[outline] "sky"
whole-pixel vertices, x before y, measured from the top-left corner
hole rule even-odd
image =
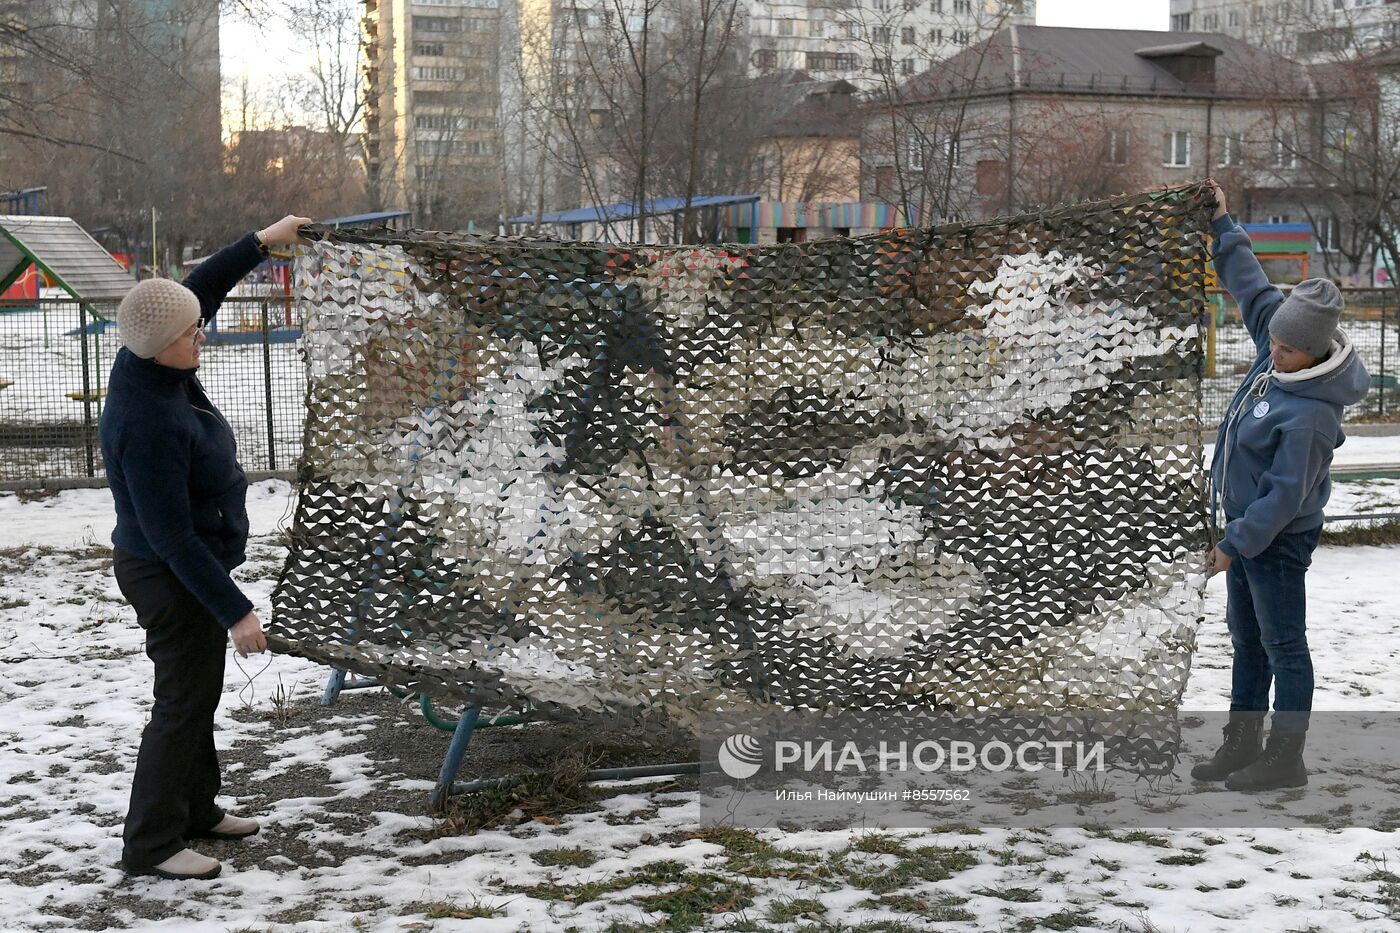
[[[309,63],[308,55],[296,48],[291,36],[277,19],[254,24],[238,16],[226,15],[221,22],[222,62],[225,92],[225,132],[237,129],[239,120],[239,89],[245,76],[253,90],[277,86],[287,75],[303,72]],[[1037,0],[1037,25],[1137,29],[1167,29],[1169,18],[1169,0]]]
[[[1037,0],[1037,25],[1048,26],[1167,30],[1169,23],[1169,0]]]

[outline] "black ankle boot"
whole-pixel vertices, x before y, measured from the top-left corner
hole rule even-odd
[[[1233,712],[1222,731],[1224,738],[1223,744],[1209,761],[1198,764],[1192,768],[1191,775],[1194,779],[1202,781],[1221,781],[1232,773],[1254,762],[1261,754],[1262,742],[1263,713],[1243,715]]]
[[[1281,734],[1271,730],[1266,747],[1261,755],[1252,763],[1232,773],[1226,778],[1225,786],[1232,791],[1261,791],[1304,786],[1309,782],[1302,755],[1306,733]]]

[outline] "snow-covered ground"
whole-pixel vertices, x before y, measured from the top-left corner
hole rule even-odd
[[[227,869],[211,884],[126,879],[116,866],[135,746],[149,705],[149,668],[138,629],[111,576],[106,540],[112,523],[109,493],[100,490],[69,490],[35,502],[0,493],[0,839],[0,929],[411,930],[924,930],[1393,930],[1400,926],[1400,849],[1391,819],[1371,828],[1235,830],[1203,827],[1143,831],[1069,828],[1025,830],[946,826],[933,830],[746,831],[699,827],[693,788],[661,780],[605,788],[589,807],[464,834],[425,815],[424,803],[448,739],[402,704],[381,692],[348,694],[329,711],[317,705],[323,669],[291,656],[230,661],[217,735],[230,803],[265,820],[265,832],[248,842],[209,844]],[[1400,710],[1399,547],[1322,547],[1309,579],[1318,709]],[[277,535],[291,514],[291,487],[270,481],[253,487],[251,560],[236,575],[264,613],[284,554]],[[1184,707],[1222,709],[1230,675],[1222,580],[1213,580]],[[480,732],[465,772],[549,756],[557,727],[538,725]],[[1339,483],[1334,506],[1400,509],[1400,483]],[[1356,438],[1347,453],[1400,461],[1397,439]],[[1308,792],[1327,795],[1329,783],[1319,775]]]

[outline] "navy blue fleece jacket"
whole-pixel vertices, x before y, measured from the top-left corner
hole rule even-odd
[[[229,571],[243,562],[249,525],[246,510],[247,479],[236,458],[236,443],[230,426],[210,401],[192,370],[178,370],[139,357],[122,347],[112,366],[100,428],[101,449],[118,519],[111,538],[116,548],[167,564],[185,587],[228,629],[254,608],[231,578]],[[252,232],[203,261],[183,282],[199,299],[203,321],[212,320],[231,288],[262,261],[262,253]]]
[[[1236,300],[1256,349],[1256,358],[1232,401],[1218,433],[1212,467],[1212,502],[1222,506],[1227,520],[1219,546],[1228,556],[1252,558],[1263,552],[1279,534],[1311,530],[1323,524],[1323,509],[1330,495],[1330,469],[1333,453],[1346,439],[1341,426],[1343,407],[1360,401],[1369,389],[1369,375],[1348,339],[1338,330],[1328,356],[1311,368],[1292,373],[1276,373],[1271,365],[1269,322],[1285,298],[1281,290],[1269,283],[1243,229],[1227,215],[1212,221],[1215,267],[1222,283]]]

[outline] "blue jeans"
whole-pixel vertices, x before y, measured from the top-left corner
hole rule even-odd
[[[1314,674],[1306,636],[1306,603],[1305,576],[1321,534],[1321,527],[1310,531],[1279,535],[1265,551],[1253,558],[1235,557],[1227,572],[1227,621],[1233,645],[1231,710],[1267,711],[1270,683],[1274,681],[1274,732],[1299,734],[1307,729],[1314,687]]]

